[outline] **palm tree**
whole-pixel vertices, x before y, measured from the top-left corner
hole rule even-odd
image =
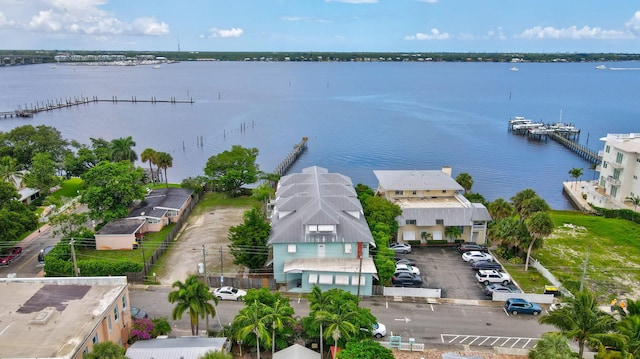
[[[268,318],[272,331],[272,357],[275,352],[275,334],[276,330],[282,330],[285,325],[290,325],[295,324],[296,320],[292,317],[293,311],[291,307],[287,305],[281,305],[281,300],[277,299],[273,305],[273,307],[267,307],[265,313]]]
[[[93,351],[84,355],[83,358],[88,359],[106,359],[104,358],[113,359],[128,359],[125,355],[126,349],[123,347],[113,342],[109,341],[98,343],[93,346]]]
[[[136,144],[133,140],[131,136],[129,136],[125,138],[120,138],[112,140],[110,145],[112,153],[111,154],[112,161],[118,162],[127,160],[133,163],[138,159],[136,152],[131,148],[136,146]]]
[[[466,193],[471,190],[472,187],[474,182],[470,174],[466,173],[460,173],[455,179],[455,181],[463,187],[465,192]]]
[[[625,317],[617,323],[616,328],[618,332],[624,337],[625,343],[625,351],[631,354],[633,358],[638,358],[640,353],[640,316],[636,315],[631,315]]]
[[[512,206],[506,201],[502,198],[498,198],[488,204],[488,210],[490,214],[494,220],[506,218],[512,215],[514,210]]]
[[[146,148],[141,154],[140,156],[143,163],[149,162],[151,180],[155,185],[156,179],[153,170],[152,165],[155,165],[157,161],[157,152],[154,150],[150,148]]]
[[[526,206],[529,199],[536,197],[538,197],[537,193],[532,189],[528,188],[517,193],[511,199],[512,204],[514,209],[521,217],[520,221],[523,222],[525,218],[522,218],[522,213],[521,213]]]
[[[531,237],[527,252],[527,256],[525,266],[525,272],[528,271],[529,262],[532,249],[536,240],[540,241],[544,238],[550,235],[553,231],[553,222],[551,218],[547,212],[536,212],[528,218],[525,222],[526,227]]]
[[[462,234],[462,229],[458,226],[447,226],[449,227],[445,227],[445,236],[448,238],[452,238],[454,241],[460,238]]]
[[[232,354],[226,354],[220,351],[209,351],[203,355],[198,358],[199,359],[233,359],[233,358]]]
[[[209,302],[213,300],[217,305],[217,299],[209,290],[208,286],[200,282],[197,275],[191,275],[185,282],[177,281],[172,284],[172,287],[177,289],[169,293],[169,303],[177,303],[172,312],[172,319],[176,320],[181,319],[184,312],[189,311],[189,313],[192,335],[197,336],[199,329],[199,317],[203,318],[207,315],[215,316],[215,307]]]
[[[553,333],[544,333],[533,349],[529,351],[528,356],[529,359],[569,359],[573,358],[573,352],[568,343],[566,338],[558,333]]]
[[[23,173],[19,169],[17,162],[17,160],[9,156],[3,156],[0,160],[0,180],[4,181],[9,182],[17,188],[21,179],[23,178]]]
[[[156,163],[158,167],[158,171],[161,169],[165,170],[164,171],[164,177],[166,185],[167,189],[168,187],[167,168],[173,167],[172,166],[173,157],[168,153],[164,152],[158,152],[157,155],[156,159]]]
[[[539,323],[552,325],[560,330],[561,334],[567,338],[577,340],[579,349],[578,358],[582,359],[584,355],[584,347],[587,342],[602,343],[603,340],[607,342],[612,342],[621,338],[619,334],[611,333],[615,326],[616,321],[615,318],[599,309],[595,296],[590,291],[581,291],[573,298],[568,298],[566,306],[550,312],[539,319]]]
[[[638,205],[640,205],[640,196],[630,196],[625,198],[625,201],[627,201],[631,202],[634,206],[634,211],[638,211],[637,210]]]
[[[324,334],[327,339],[330,337],[332,338],[336,347],[339,347],[339,340],[344,337],[348,342],[351,337],[357,333],[358,328],[352,323],[349,320],[356,315],[356,312],[340,312],[338,313],[330,313],[326,318],[326,322],[328,325]]]
[[[583,172],[583,169],[581,168],[573,168],[568,172],[571,177],[574,178],[574,190],[577,183],[578,178],[582,176]]]
[[[319,324],[320,328],[320,350],[321,356],[324,354],[323,349],[323,324],[327,319],[330,314],[327,310],[328,310],[331,303],[330,296],[323,292],[320,286],[314,285],[311,291],[308,296],[309,303],[310,309],[310,316],[313,317],[315,322]]]
[[[269,317],[265,314],[268,308],[266,305],[255,300],[254,302],[248,305],[235,317],[233,326],[238,328],[236,335],[238,340],[244,340],[251,335],[255,335],[256,339],[257,357],[259,359],[260,357],[260,340],[262,339],[266,345],[269,345],[271,340],[267,326],[269,323]]]
[[[550,210],[550,208],[546,201],[540,197],[536,196],[525,201],[520,211],[521,220],[523,221],[527,219],[527,218],[535,213],[540,212],[546,212]]]

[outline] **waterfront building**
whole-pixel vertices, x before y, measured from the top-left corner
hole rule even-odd
[[[487,209],[483,204],[470,202],[462,195],[463,187],[451,178],[451,167],[443,167],[442,170],[379,170],[373,171],[379,182],[376,194],[400,206],[402,213],[397,219],[399,227],[397,235],[398,242],[419,241],[424,244],[428,240],[445,240],[452,243],[457,239],[482,244],[486,243],[487,224],[492,219]],[[459,227],[460,238],[446,237],[447,227]]]
[[[354,294],[372,295],[372,279],[378,274],[373,259],[369,257],[369,246],[375,245],[351,179],[341,174],[328,172],[325,168],[314,166],[303,169],[301,173],[283,176],[278,183],[275,202],[271,211],[271,231],[268,242],[273,250],[273,265],[274,277],[277,283],[286,284],[288,291],[310,292],[315,284],[324,290],[339,288]]]
[[[628,198],[640,196],[640,182],[638,179],[640,176],[640,133],[631,133],[629,134],[610,134],[600,139],[604,144],[604,149],[598,153],[602,160],[597,170],[600,174],[597,186],[597,191],[589,193],[588,202],[600,207],[611,208],[634,208]]]

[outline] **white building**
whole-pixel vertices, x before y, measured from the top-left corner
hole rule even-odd
[[[637,180],[640,175],[640,133],[632,133],[628,134],[610,134],[600,139],[604,144],[604,150],[598,152],[602,159],[601,165],[597,169],[600,173],[600,177],[598,183],[597,193],[591,194],[588,202],[592,203],[597,206],[609,208],[624,208],[625,204],[627,198],[640,196],[640,182]]]

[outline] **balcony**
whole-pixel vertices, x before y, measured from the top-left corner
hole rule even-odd
[[[612,162],[607,162],[607,165],[613,167],[615,169],[624,169],[624,165],[622,163]]]
[[[621,181],[618,179],[613,178],[613,176],[608,176],[606,179],[606,181],[610,184],[614,186],[619,186],[621,185]]]

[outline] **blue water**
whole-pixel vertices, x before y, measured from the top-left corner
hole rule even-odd
[[[113,138],[133,136],[138,154],[147,147],[171,153],[174,166],[167,171],[171,182],[202,174],[208,158],[237,144],[260,149],[258,163],[263,171],[272,171],[303,136],[309,137],[308,150],[290,171],[297,172],[306,166],[316,165],[350,176],[354,182],[376,187],[375,169],[438,169],[445,165],[453,167],[453,177],[462,172],[469,172],[474,180],[473,191],[481,193],[489,200],[501,197],[507,199],[524,188],[534,188],[554,209],[569,209],[571,204],[562,196],[562,182],[571,179],[567,172],[576,167],[585,169],[583,179],[594,178],[588,162],[551,140],[541,143],[511,134],[506,130],[509,117],[522,116],[546,122],[562,121],[574,124],[582,130],[579,142],[595,150],[603,149],[600,139],[608,133],[638,132],[637,86],[640,81],[640,71],[594,70],[594,63],[518,63],[519,72],[508,71],[512,64],[502,63],[283,63],[249,62],[184,62],[153,69],[148,66],[124,67],[102,67],[33,65],[0,68],[0,111],[13,110],[43,101],[75,96],[88,96],[148,99],[193,98],[194,104],[154,104],[100,103],[41,113],[30,119],[0,119],[0,132],[25,124],[55,126],[66,139],[87,143],[91,137]],[[634,63],[604,63],[610,67],[639,67]],[[201,135],[203,146],[197,145]]]

